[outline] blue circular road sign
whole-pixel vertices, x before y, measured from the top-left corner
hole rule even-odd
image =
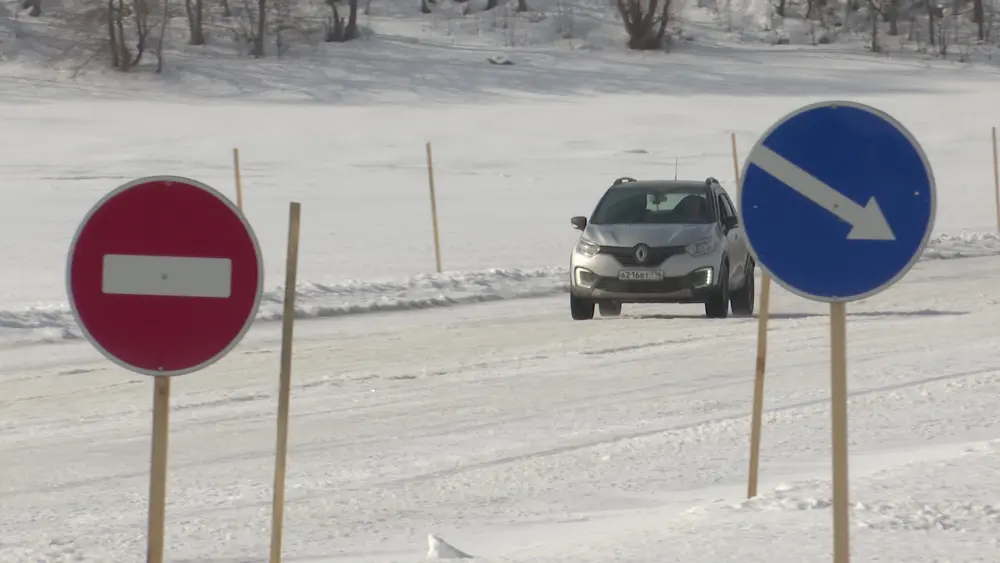
[[[763,134],[747,156],[742,170],[738,207],[747,243],[758,265],[786,289],[808,299],[825,302],[845,302],[859,300],[882,291],[902,278],[919,259],[932,232],[936,210],[936,189],[931,166],[915,138],[901,124],[880,110],[855,102],[831,101],[807,105],[785,116]]]

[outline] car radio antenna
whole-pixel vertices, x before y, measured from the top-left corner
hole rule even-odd
[[[679,165],[679,157],[676,157],[675,155],[675,175],[674,180],[677,180],[678,169]]]

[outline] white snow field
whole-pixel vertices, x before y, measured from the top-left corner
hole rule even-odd
[[[1000,247],[993,196],[990,126],[1000,122],[1000,77],[995,69],[905,56],[873,56],[850,46],[767,46],[715,32],[709,12],[691,8],[685,24],[694,39],[667,53],[622,53],[620,47],[582,51],[557,43],[503,49],[490,37],[441,35],[441,21],[429,26],[386,17],[380,35],[320,55],[255,61],[211,50],[204,57],[177,50],[165,77],[88,72],[71,79],[64,70],[37,67],[21,42],[0,65],[0,399],[0,562],[144,562],[152,382],[114,366],[81,338],[65,303],[65,253],[81,217],[104,193],[137,176],[188,175],[232,195],[231,148],[241,148],[246,213],[264,248],[268,292],[258,321],[234,352],[204,371],[173,381],[166,557],[169,562],[265,562],[269,543],[283,266],[289,200],[304,205],[283,553],[288,562],[405,563],[463,554],[487,563],[808,563],[831,560],[829,365],[827,308],[773,288],[759,497],[745,500],[757,320],[749,317],[707,321],[698,306],[626,306],[622,318],[570,321],[566,291],[572,215],[587,213],[615,177],[670,178],[715,176],[735,195],[728,134],[735,131],[742,156],[767,126],[792,109],[823,98],[870,102],[901,120],[919,138],[936,172],[939,203],[933,241],[911,273],[887,292],[848,306],[852,562],[1000,562],[1000,355]],[[423,142],[433,142],[444,273],[435,275]],[[489,66],[485,57],[503,51],[515,65]]]

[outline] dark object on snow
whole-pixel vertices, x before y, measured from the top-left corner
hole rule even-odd
[[[495,56],[486,58],[491,64],[498,65],[513,65],[513,63],[503,55],[499,55]]]

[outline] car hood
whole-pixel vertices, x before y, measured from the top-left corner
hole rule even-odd
[[[582,237],[600,245],[629,247],[642,243],[652,246],[684,246],[711,237],[716,225],[712,224],[645,224],[587,225]]]

